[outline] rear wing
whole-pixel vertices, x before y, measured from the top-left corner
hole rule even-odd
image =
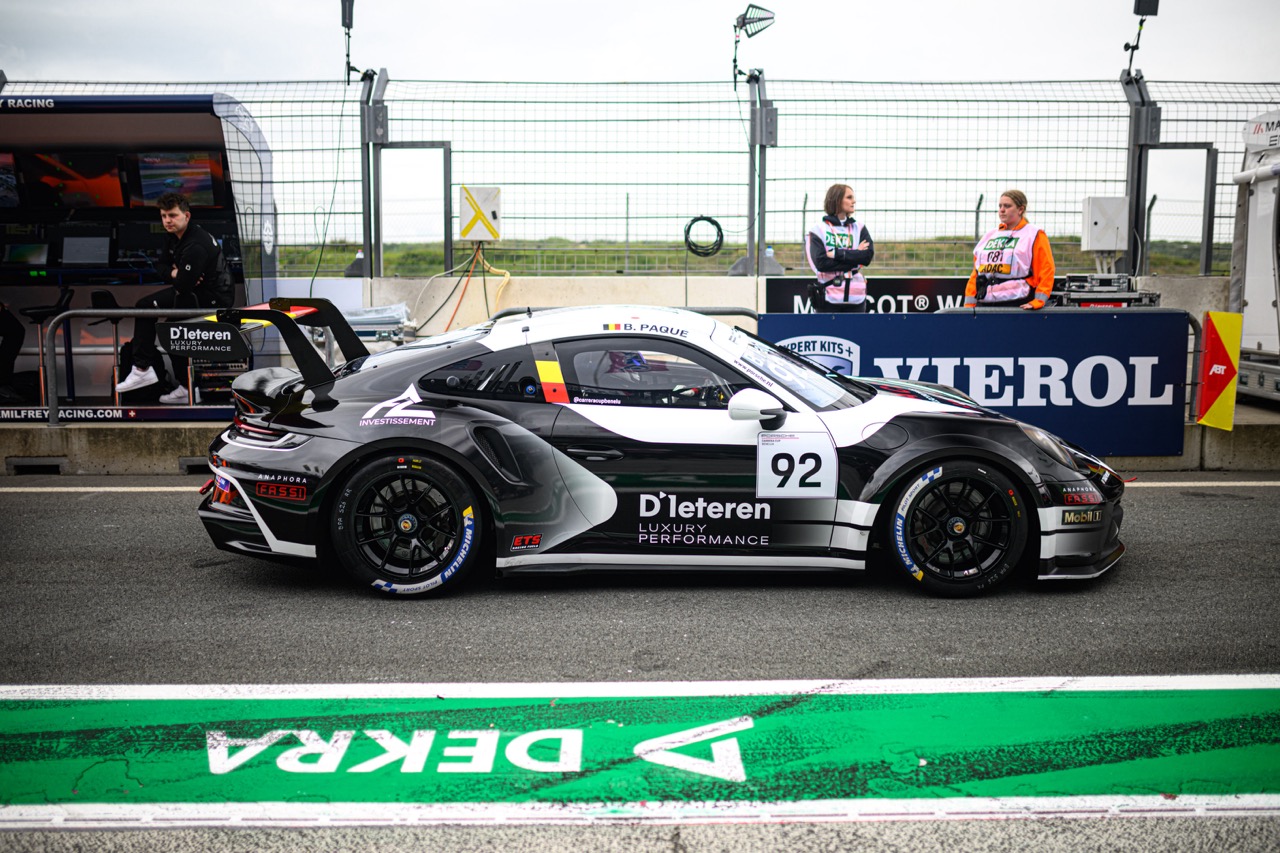
[[[221,309],[205,319],[233,325],[242,333],[272,326],[279,332],[308,388],[333,382],[333,371],[306,335],[301,331],[300,326],[325,328],[334,339],[345,360],[349,361],[369,354],[364,344],[338,309],[329,300],[316,298],[274,298],[267,303],[240,308]]]

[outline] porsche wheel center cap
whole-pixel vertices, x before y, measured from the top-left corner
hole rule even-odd
[[[398,517],[396,524],[401,532],[407,534],[413,533],[419,525],[418,519],[413,514],[405,513]]]
[[[967,525],[964,519],[957,517],[952,517],[947,523],[947,528],[951,535],[957,537],[963,536],[967,530]]]

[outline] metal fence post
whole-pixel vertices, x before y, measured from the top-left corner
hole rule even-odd
[[[739,259],[730,268],[729,275],[735,276],[753,275],[756,269],[756,196],[757,166],[754,133],[748,130],[748,142],[749,164],[747,186],[747,256]],[[754,127],[755,119],[756,90],[758,79],[756,70],[752,70],[747,76],[749,91],[749,102],[751,113],[751,123],[748,127]]]
[[[381,205],[382,201],[381,180],[381,150],[389,142],[388,111],[384,99],[389,76],[385,67],[380,69],[367,111],[370,118],[370,135],[366,144],[372,148],[370,184],[370,199],[372,203],[372,254],[369,261],[370,277],[381,277],[383,273]]]
[[[1122,264],[1122,271],[1138,275],[1144,262],[1145,232],[1144,214],[1147,180],[1148,148],[1160,142],[1160,109],[1149,94],[1141,69],[1131,74],[1127,69],[1121,72],[1120,81],[1130,108],[1126,178],[1126,191],[1128,198],[1128,219],[1129,231],[1126,254]]]
[[[361,170],[363,252],[364,264],[363,276],[371,276],[373,233],[372,228],[373,194],[371,156],[370,146],[372,141],[371,136],[370,95],[373,84],[372,78],[365,75],[362,79],[360,106]]]

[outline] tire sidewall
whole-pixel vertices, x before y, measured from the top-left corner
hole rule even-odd
[[[406,596],[434,594],[456,586],[475,564],[483,536],[482,519],[474,491],[466,481],[448,466],[434,459],[411,455],[396,455],[377,458],[362,465],[343,484],[333,511],[333,544],[335,556],[346,571],[359,581],[387,594]],[[387,474],[397,472],[421,474],[431,479],[455,506],[461,518],[459,541],[444,568],[428,578],[409,583],[381,574],[366,562],[354,538],[356,534],[355,511],[362,494],[373,482]]]
[[[895,563],[930,593],[950,597],[972,596],[987,592],[1007,578],[1019,564],[1028,539],[1029,524],[1026,505],[1020,498],[1019,490],[1007,475],[989,464],[967,461],[938,462],[917,470],[908,477],[893,507],[890,523],[889,539]],[[995,487],[1004,502],[1012,522],[1011,543],[998,564],[984,573],[972,579],[948,580],[936,576],[916,564],[907,541],[907,525],[910,512],[931,485],[962,476],[982,478]]]

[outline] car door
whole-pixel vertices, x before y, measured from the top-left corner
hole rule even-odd
[[[728,413],[729,399],[740,390],[757,386],[741,372],[686,342],[654,337],[610,335],[558,342],[538,358],[555,358],[564,382],[562,411],[554,424],[551,443],[613,489],[618,506],[610,519],[569,544],[580,552],[628,554],[628,562],[662,564],[679,555],[693,563],[752,563],[781,554],[820,554],[829,547],[835,507],[835,452],[828,432],[813,412],[791,410],[780,430],[767,429],[760,420],[733,420]],[[818,496],[824,483],[830,483],[829,495]],[[827,471],[812,470],[826,461]]]

